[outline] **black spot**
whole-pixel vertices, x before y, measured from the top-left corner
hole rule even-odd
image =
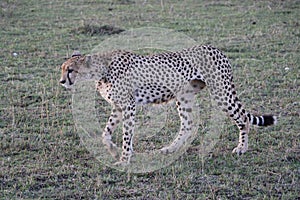
[[[242,124],[237,125],[241,128],[239,129],[242,130],[246,127],[244,126],[246,125]]]
[[[258,117],[258,126],[262,126],[263,125],[263,121],[262,121],[261,117]]]
[[[257,124],[257,122],[256,117],[253,117],[253,122],[251,123],[256,124]]]
[[[111,135],[111,130],[108,126],[107,128],[107,133],[108,131]]]

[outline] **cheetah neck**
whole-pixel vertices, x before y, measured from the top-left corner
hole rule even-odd
[[[86,65],[82,66],[79,70],[79,80],[84,81],[88,81],[86,80],[93,81],[98,81],[107,78],[108,68],[110,61],[111,63],[111,57],[108,55],[110,54],[95,54],[91,55],[88,55],[85,57],[86,61]]]

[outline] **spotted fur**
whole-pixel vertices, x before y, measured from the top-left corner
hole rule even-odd
[[[232,151],[238,154],[246,153],[248,146],[248,142],[249,124],[260,126],[266,126],[276,124],[276,117],[271,115],[255,116],[246,111],[237,96],[233,82],[232,71],[230,63],[225,55],[219,50],[210,46],[195,46],[195,47],[176,52],[170,52],[147,56],[137,54],[123,51],[117,51],[106,54],[97,54],[85,56],[78,54],[66,61],[62,66],[62,75],[60,83],[68,88],[75,83],[75,79],[78,73],[87,79],[92,79],[97,81],[97,89],[100,93],[113,107],[111,115],[103,133],[103,142],[108,148],[113,155],[116,155],[116,145],[111,141],[111,136],[116,127],[119,122],[123,121],[123,135],[122,154],[120,158],[120,163],[124,164],[128,164],[133,152],[132,143],[132,139],[134,134],[135,114],[137,104],[162,103],[175,99],[181,122],[180,130],[175,140],[168,146],[160,150],[164,153],[171,153],[177,150],[191,134],[192,124],[192,118],[191,114],[193,105],[194,95],[207,86],[212,97],[217,103],[220,109],[227,114],[236,124],[240,130],[238,146]]]

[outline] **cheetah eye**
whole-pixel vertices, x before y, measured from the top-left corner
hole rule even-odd
[[[75,69],[67,69],[68,73],[72,73],[74,70]]]

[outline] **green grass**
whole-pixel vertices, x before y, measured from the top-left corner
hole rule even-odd
[[[299,131],[300,90],[299,73],[300,53],[299,40],[300,34],[299,21],[300,5],[299,1],[200,1],[194,0],[176,1],[164,0],[160,1],[108,0],[71,1],[33,0],[24,1],[4,0],[0,2],[0,82],[0,199],[77,199],[81,198],[90,199],[299,199],[300,150]],[[80,142],[72,116],[71,100],[72,95],[58,84],[60,74],[59,67],[66,57],[75,49],[79,49],[84,53],[90,52],[93,48],[110,35],[87,35],[74,32],[87,24],[95,26],[111,25],[125,30],[150,26],[173,29],[191,37],[201,44],[211,44],[222,50],[230,58],[233,65],[235,83],[241,99],[248,109],[256,113],[273,113],[279,116],[278,126],[261,129],[252,128],[249,141],[250,151],[240,157],[231,154],[231,150],[236,146],[238,137],[237,130],[232,123],[226,123],[226,131],[222,134],[218,143],[203,163],[195,148],[199,142],[199,138],[194,142],[194,146],[169,167],[147,174],[129,174],[106,167],[92,156]],[[204,115],[201,124],[205,131],[206,119]]]

